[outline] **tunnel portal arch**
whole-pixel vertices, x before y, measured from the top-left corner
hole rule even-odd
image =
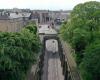
[[[45,45],[46,51],[53,52],[53,53],[58,52],[58,41],[54,39],[48,39],[50,40],[46,40]]]
[[[57,41],[58,43],[58,50],[59,54],[61,51],[62,53],[61,44],[58,37],[56,35],[54,36],[45,36],[43,40],[43,48],[44,52],[46,48],[45,44],[46,46],[46,41],[49,40],[53,39]]]

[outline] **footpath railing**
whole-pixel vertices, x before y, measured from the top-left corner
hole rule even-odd
[[[77,68],[77,66],[73,58],[72,57],[71,52],[70,54],[70,50],[69,52],[68,49],[66,48],[68,48],[66,43],[60,39],[62,46],[63,51],[63,55],[65,55],[65,61],[67,62],[68,74],[67,79],[65,80],[82,80],[80,76],[79,72]]]
[[[59,54],[61,62],[61,65],[63,70],[64,80],[68,80],[68,67],[67,63],[65,59],[65,55],[63,53],[63,49],[60,39],[58,37],[58,41],[59,45],[58,43],[59,47]]]
[[[43,60],[44,58],[42,53],[40,56],[39,62],[38,62],[36,70],[34,76],[34,80],[41,80],[41,76],[43,72],[42,73],[43,64]]]
[[[44,64],[43,62],[44,62],[45,49],[46,48],[42,47],[41,53],[39,58],[36,70],[34,77],[34,80],[41,80],[41,77],[43,73],[42,69]],[[44,41],[43,44],[44,46]]]

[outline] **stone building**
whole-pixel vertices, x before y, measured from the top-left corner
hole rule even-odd
[[[32,19],[38,19],[38,22],[41,23],[48,23],[50,20],[49,12],[46,10],[34,10],[32,13],[32,17],[31,15]]]
[[[40,24],[46,24],[50,23],[48,24],[55,23],[56,25],[56,20],[63,21],[63,20],[67,20],[70,14],[70,11],[56,11],[42,10],[32,10],[34,11],[26,10],[15,9],[17,8],[10,10],[12,11],[8,10],[1,10],[0,13],[0,31],[15,32],[20,31],[23,26],[26,25],[29,20],[31,20],[35,21],[38,26],[38,22]]]
[[[38,22],[41,23],[49,23],[56,20],[56,19],[60,19],[62,21],[63,20],[67,20],[69,17],[71,11],[56,11],[42,10],[33,10],[32,13],[31,18],[36,19],[38,19]]]
[[[25,13],[27,14],[23,13],[17,13],[19,14],[14,13],[10,13],[8,16],[8,14],[2,15],[1,13],[0,18],[0,31],[7,32],[18,32],[19,31],[26,25],[29,20],[30,13]]]

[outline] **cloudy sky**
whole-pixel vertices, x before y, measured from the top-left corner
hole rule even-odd
[[[68,10],[73,9],[73,7],[79,3],[82,3],[88,1],[100,1],[100,0],[0,0],[0,8],[26,8],[35,9],[39,9],[54,10],[62,10],[60,9],[64,10]]]

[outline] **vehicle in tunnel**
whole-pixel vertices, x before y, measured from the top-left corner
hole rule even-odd
[[[58,41],[54,39],[48,39],[50,40],[46,40],[46,51],[51,52],[55,54],[56,53],[58,53]]]

